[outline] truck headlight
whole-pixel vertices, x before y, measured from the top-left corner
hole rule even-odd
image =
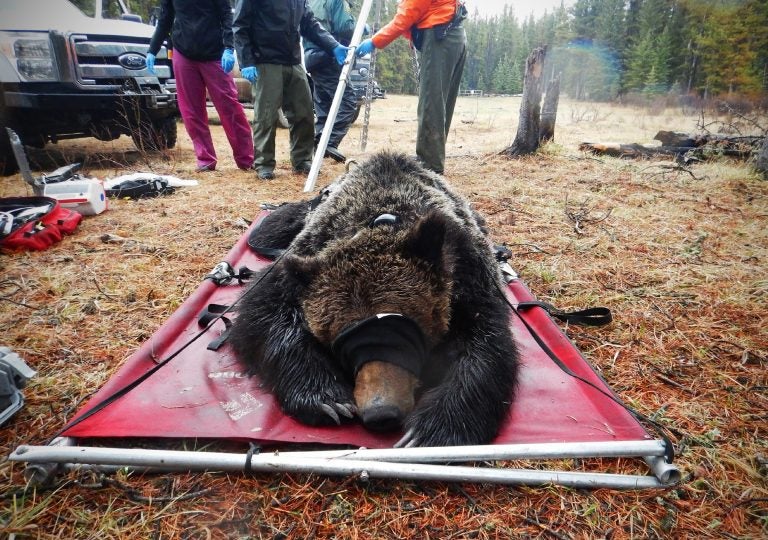
[[[53,81],[57,79],[57,71],[55,62],[52,52],[50,40],[47,33],[21,32],[0,32],[0,50],[15,67],[20,77],[26,81]]]

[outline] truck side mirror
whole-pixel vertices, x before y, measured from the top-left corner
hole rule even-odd
[[[119,19],[134,22],[142,23],[143,21],[141,16],[137,14],[122,13]]]

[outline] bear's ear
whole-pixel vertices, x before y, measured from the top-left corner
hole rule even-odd
[[[453,258],[449,252],[449,240],[451,226],[442,214],[435,212],[430,212],[415,224],[406,242],[404,251],[406,255],[425,260],[435,267],[449,264]]]
[[[296,281],[305,286],[309,286],[320,271],[320,260],[316,257],[303,257],[287,254],[283,260],[283,264],[286,272],[291,279]]]

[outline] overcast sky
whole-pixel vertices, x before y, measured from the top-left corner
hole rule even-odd
[[[535,18],[542,16],[545,10],[551,13],[555,8],[559,7],[561,0],[465,0],[465,2],[470,14],[474,13],[476,7],[481,15],[496,15],[501,13],[505,4],[511,6],[518,20],[526,19],[532,12]],[[565,0],[566,7],[570,6],[574,0]]]

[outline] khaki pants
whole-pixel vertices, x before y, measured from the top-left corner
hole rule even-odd
[[[426,30],[419,58],[420,66],[419,95],[417,112],[418,122],[416,153],[425,166],[438,173],[443,174],[445,159],[445,146],[450,127],[461,80],[466,56],[466,37],[464,28],[460,25],[448,31],[443,40],[437,42],[432,29]]]
[[[278,111],[281,106],[289,125],[290,157],[293,167],[297,167],[303,163],[312,161],[314,146],[314,115],[312,99],[306,74],[302,65],[257,64],[258,77],[252,88],[254,111],[253,124],[254,165],[258,168],[275,169],[275,136]]]

